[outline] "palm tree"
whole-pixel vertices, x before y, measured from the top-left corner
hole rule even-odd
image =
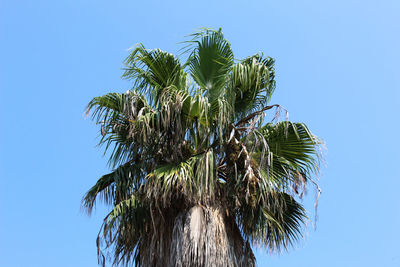
[[[276,109],[275,115],[282,108],[278,105],[267,105],[275,88],[274,62],[272,58],[258,54],[239,61],[235,59],[229,43],[220,31],[206,29],[191,36],[185,47],[188,58],[183,65],[174,55],[158,49],[149,51],[139,44],[128,56],[123,77],[133,81],[133,88],[124,93],[111,93],[94,98],[88,105],[87,111],[101,127],[101,143],[110,154],[109,163],[113,171],[101,177],[83,198],[83,205],[90,214],[98,199],[113,207],[105,218],[97,239],[99,263],[104,265],[110,259],[113,265],[158,266],[255,266],[255,259],[251,246],[256,245],[275,251],[288,248],[302,235],[307,217],[305,209],[298,201],[310,182],[318,170],[319,162],[319,141],[304,124],[273,119],[268,122],[263,121],[269,110]]]

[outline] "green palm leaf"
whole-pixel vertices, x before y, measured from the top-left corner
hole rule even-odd
[[[280,182],[280,186],[286,188],[291,185],[296,192],[299,187],[304,187],[308,180],[311,179],[313,173],[318,173],[318,168],[320,155],[319,146],[321,142],[318,138],[311,134],[307,127],[302,123],[281,122],[275,125],[271,124],[266,124],[261,130],[269,146],[273,161],[269,173],[273,179]]]
[[[190,74],[201,89],[206,91],[207,94],[212,101],[220,96],[226,83],[227,76],[233,64],[234,57],[229,42],[226,41],[221,31],[207,30],[191,36],[195,37],[190,41],[194,47],[193,51],[189,57],[187,65],[188,65]]]
[[[150,102],[156,105],[160,105],[159,98],[164,90],[171,87],[179,90],[186,89],[186,78],[187,74],[184,71],[178,59],[174,55],[158,49],[150,50],[145,49],[143,45],[139,44],[130,54],[125,61],[126,66],[125,71],[122,77],[127,79],[134,80],[134,89],[139,91],[147,95]]]
[[[275,88],[275,81],[274,60],[271,58],[264,58],[260,53],[244,60],[238,64],[234,65],[231,76],[230,88],[233,92],[235,101],[234,106],[236,116],[243,117],[247,115],[251,112],[253,112],[262,108],[267,104]]]

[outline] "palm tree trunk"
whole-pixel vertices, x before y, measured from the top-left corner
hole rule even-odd
[[[224,213],[222,208],[218,207],[211,207],[196,205],[188,210],[180,212],[175,218],[173,224],[168,230],[163,227],[166,225],[161,225],[159,229],[164,228],[163,234],[156,234],[158,240],[152,240],[153,245],[147,246],[147,253],[141,257],[142,264],[139,266],[172,267],[233,267],[250,267],[255,266],[255,258],[248,242],[244,241],[238,228],[234,220],[229,221]]]

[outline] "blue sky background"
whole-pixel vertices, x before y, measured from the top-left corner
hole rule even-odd
[[[386,0],[264,1],[102,1],[98,0],[62,1],[22,1],[0,0],[0,266],[9,267],[97,266],[95,239],[106,209],[101,208],[90,218],[80,211],[80,199],[100,175],[108,171],[101,150],[96,148],[98,129],[91,121],[82,119],[84,108],[91,98],[111,91],[122,92],[130,88],[129,82],[120,80],[122,61],[128,54],[127,49],[139,41],[149,48],[158,48],[176,53],[181,46],[176,44],[200,27],[221,27],[232,44],[237,59],[261,51],[276,59],[277,88],[271,102],[281,104],[290,111],[290,120],[306,122],[312,131],[325,140],[328,148],[326,159],[327,167],[323,169],[320,183],[323,190],[320,200],[317,229],[309,228],[306,238],[287,254],[271,255],[261,251],[257,252],[259,266],[353,267],[400,266],[399,159],[399,136],[400,72],[400,2]],[[313,217],[312,198],[315,192],[310,191],[306,203]]]

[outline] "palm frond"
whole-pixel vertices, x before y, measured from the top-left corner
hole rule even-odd
[[[101,124],[101,138],[98,145],[105,145],[105,155],[110,147],[113,147],[109,160],[110,166],[114,168],[120,164],[123,164],[134,157],[133,156],[138,153],[132,138],[131,131],[132,124],[129,122],[139,119],[150,117],[154,112],[148,104],[144,97],[140,94],[132,91],[128,91],[125,93],[111,93],[101,96],[95,97],[88,105],[86,114],[92,113],[92,118],[96,120],[97,124]]]
[[[303,193],[307,182],[314,174],[318,174],[319,170],[318,167],[319,165],[320,151],[318,147],[321,143],[321,141],[309,131],[306,125],[302,123],[282,122],[275,125],[270,123],[265,125],[260,131],[262,132],[271,152],[273,162],[271,165],[269,172],[270,178],[281,182],[281,187],[288,189],[287,186],[292,186],[295,192]],[[303,190],[299,189],[299,187],[303,187]]]
[[[128,79],[134,80],[134,89],[139,91],[147,95],[151,103],[158,105],[159,103],[159,97],[164,89],[172,87],[181,90],[186,90],[186,78],[187,74],[184,71],[178,59],[174,55],[161,50],[160,49],[148,50],[140,43],[130,54],[125,61],[126,66],[125,71],[122,77]]]
[[[145,190],[148,199],[156,200],[164,208],[169,206],[171,201],[177,197],[184,196],[184,198],[193,203],[199,202],[208,203],[214,200],[215,196],[216,170],[213,150],[210,150],[190,158],[177,164],[167,164],[157,167],[153,172],[148,175]]]
[[[292,243],[302,236],[301,232],[305,225],[305,223],[308,219],[304,209],[293,197],[286,193],[282,192],[275,192],[271,191],[267,199],[263,201],[260,205],[255,208],[250,207],[244,203],[239,209],[237,219],[243,233],[246,236],[251,240],[253,244],[257,244],[265,247],[272,251],[279,251],[283,249],[287,249],[294,244]]]
[[[246,59],[241,62],[234,65],[233,68],[230,80],[230,89],[234,95],[234,107],[236,116],[243,117],[247,115],[251,112],[253,112],[262,108],[267,104],[275,88],[275,80],[274,61],[271,57],[263,58],[262,54],[257,54]]]
[[[104,253],[110,250],[113,252],[113,265],[118,266],[119,264],[126,265],[135,261],[140,262],[139,257],[139,250],[143,237],[148,229],[151,225],[151,218],[148,207],[144,206],[137,194],[133,193],[124,200],[117,203],[109,214],[105,218],[97,239],[98,257],[100,263],[105,266],[106,257],[105,257]]]
[[[106,204],[111,205],[118,203],[123,200],[133,192],[137,190],[143,182],[145,175],[141,169],[139,164],[131,165],[129,163],[119,167],[110,173],[103,176],[99,178],[95,185],[86,193],[82,201],[82,205],[85,210],[90,214],[95,206],[98,198]]]
[[[212,101],[220,96],[226,83],[227,76],[233,64],[234,57],[229,42],[224,37],[221,31],[208,30],[192,35],[193,39],[189,43],[193,45],[194,49],[189,57],[187,65],[188,65],[189,71],[192,77],[196,82],[206,93],[212,102]]]
[[[82,205],[90,215],[92,211],[95,206],[96,202],[96,200],[99,194],[103,201],[107,204],[112,204],[114,200],[113,198],[114,190],[113,186],[112,186],[115,180],[114,178],[115,174],[114,172],[107,174],[99,178],[95,185],[86,193],[82,201]]]

